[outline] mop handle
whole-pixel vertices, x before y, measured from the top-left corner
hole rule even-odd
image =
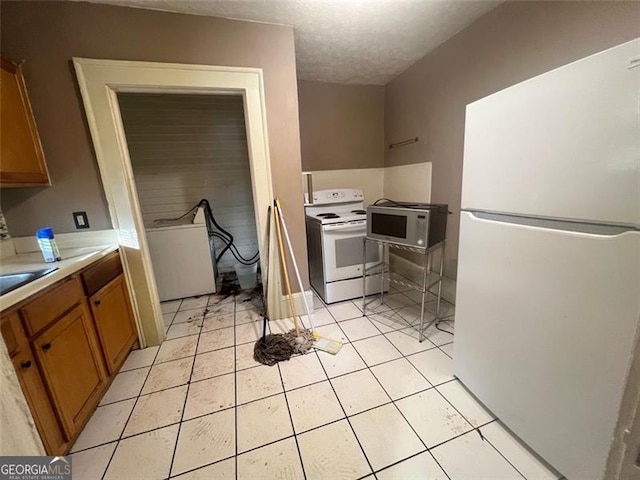
[[[277,237],[282,269],[290,307],[293,319],[296,336],[300,337],[300,333],[297,316],[292,296],[290,283],[286,264],[286,260],[283,243],[282,242],[282,236],[281,232],[278,208],[274,208],[274,215]]]
[[[267,321],[267,317],[266,313],[263,317],[263,332],[262,336],[261,343],[263,347],[266,346],[266,339]]]
[[[276,207],[278,211],[279,218],[281,219],[282,227],[284,235],[291,257],[299,287],[302,294],[304,304],[307,315],[312,331],[316,331],[313,323],[312,314],[309,307],[304,289],[302,282],[301,277],[294,254],[288,231],[285,220],[280,203],[279,199],[276,199]]]

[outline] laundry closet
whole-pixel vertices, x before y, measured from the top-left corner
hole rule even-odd
[[[243,97],[239,95],[218,94],[214,95],[119,93],[118,98],[141,213],[145,228],[159,294],[161,301],[212,293],[220,289],[221,278],[232,278],[235,271],[255,277],[258,247],[244,113]]]

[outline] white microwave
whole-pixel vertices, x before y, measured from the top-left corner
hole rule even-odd
[[[372,239],[381,240],[412,247],[428,248],[445,240],[448,209],[448,204],[429,204],[387,201],[374,204],[367,207],[367,237]]]

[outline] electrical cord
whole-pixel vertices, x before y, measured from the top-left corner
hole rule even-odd
[[[454,335],[454,333],[452,332],[439,327],[439,323],[441,322],[436,322],[435,327],[436,329],[449,334],[452,335]]]
[[[396,206],[401,207],[402,205],[390,199],[386,198],[382,197],[384,198],[380,198],[373,203],[373,205],[378,205],[378,203],[382,201],[386,201]]]
[[[199,205],[197,205],[193,207],[188,211],[184,214],[178,217],[172,218],[155,220],[154,223],[160,221],[160,220],[165,221],[175,221],[180,220],[196,210],[197,209]]]
[[[443,204],[415,204],[404,202],[400,203],[387,198],[382,197],[375,201],[372,205],[375,206],[379,204],[379,202],[385,201],[391,204],[396,207],[411,209],[415,208],[416,209],[427,208],[423,205],[428,205],[431,207],[437,207],[438,209],[445,210],[447,214],[451,214],[452,212],[448,210],[447,205]]]

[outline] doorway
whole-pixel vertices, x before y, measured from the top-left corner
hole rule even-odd
[[[216,293],[229,294],[241,280],[240,287],[245,290],[254,288],[259,257],[244,111],[242,95],[203,95],[129,93],[117,93],[137,193],[159,295],[161,302]],[[237,275],[245,271],[253,273],[248,275]]]
[[[114,229],[118,231],[121,251],[136,313],[141,346],[158,345],[164,337],[164,325],[147,242],[144,222],[137,193],[118,100],[118,94],[140,94],[237,95],[242,98],[246,125],[246,134],[251,177],[251,189],[254,200],[254,213],[261,269],[269,278],[268,291],[264,292],[269,308],[269,315],[277,316],[280,312],[271,312],[281,304],[275,293],[281,291],[280,272],[276,267],[277,263],[266,257],[268,211],[273,198],[268,145],[262,70],[257,68],[242,68],[73,58]],[[274,256],[273,248],[268,254]]]

